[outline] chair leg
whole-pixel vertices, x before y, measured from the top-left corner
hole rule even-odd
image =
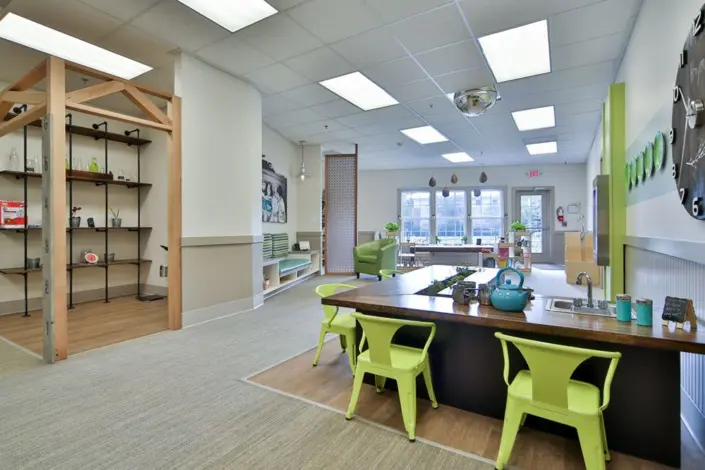
[[[348,409],[345,415],[346,419],[348,420],[352,419],[357,403],[362,385],[363,384],[364,370],[356,370],[355,378],[354,378],[352,394],[350,400]]]
[[[382,281],[382,276],[380,275],[378,275],[378,281]]]
[[[433,386],[430,365],[430,364],[427,358],[423,372],[423,376],[426,388],[433,408],[436,409],[438,408],[438,404]]]
[[[405,377],[397,379],[397,382],[399,390],[399,396],[404,424],[410,441],[415,442],[416,414],[416,382],[415,377],[409,375]]]
[[[346,343],[349,362],[351,369],[353,375],[355,375],[356,363],[357,358],[355,344],[356,344],[355,339],[355,333],[353,332],[347,335],[341,336],[341,338],[344,338]]]
[[[339,339],[343,354],[345,352],[347,347],[347,343],[345,335],[339,335]]]
[[[520,428],[524,426],[526,420],[527,414],[528,413],[523,413],[522,416],[520,424]]]
[[[376,391],[378,393],[382,393],[384,389],[387,378],[383,376],[377,375],[375,375],[375,379]]]
[[[606,437],[606,431],[604,421],[604,417],[601,413],[600,417],[602,434],[603,449],[605,461],[610,462],[611,458]]]
[[[512,399],[508,397],[507,402],[499,450],[496,465],[496,470],[502,470],[509,461],[511,454],[521,422],[522,414]]]
[[[357,280],[358,279],[360,279],[360,273],[356,273]]]
[[[316,352],[313,363],[314,368],[317,364],[324,344],[325,338],[327,331],[323,326],[320,333],[319,340]]]
[[[578,434],[586,469],[593,470],[605,470],[605,458],[601,425],[598,417],[582,423],[578,426]]]

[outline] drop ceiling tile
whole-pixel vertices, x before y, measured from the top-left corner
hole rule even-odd
[[[576,68],[564,70],[518,80],[502,83],[500,88],[500,92],[507,100],[510,95],[522,95],[522,93],[531,93],[552,92],[556,90],[568,90],[572,88],[605,83],[612,83],[615,77],[618,65],[618,61],[607,61]]]
[[[124,21],[129,21],[153,6],[160,0],[120,0],[119,2],[114,0],[79,0],[82,2],[98,9],[114,17]]]
[[[586,112],[594,112],[601,111],[602,109],[603,100],[592,98],[594,99],[581,100],[569,103],[555,105],[555,112],[557,120],[568,115],[574,114],[578,114]]]
[[[453,138],[470,135],[474,135],[480,138],[478,133],[471,123],[464,119],[457,121],[451,121],[432,124],[438,131],[449,138]]]
[[[304,2],[306,0],[267,0],[267,2],[279,12],[282,12],[288,9],[298,5]]]
[[[308,83],[307,79],[301,76],[289,68],[280,63],[277,63],[265,68],[257,70],[246,75],[246,77],[256,85],[258,89],[268,94],[281,92],[302,86]]]
[[[361,109],[342,99],[338,99],[324,104],[310,107],[315,111],[320,114],[329,118],[336,118],[353,114],[359,113]]]
[[[336,138],[337,140],[348,141],[354,141],[359,138],[363,138],[363,135],[353,129],[342,129],[344,130],[330,132],[329,135]]]
[[[276,128],[282,128],[296,125],[300,125],[317,122],[323,120],[322,116],[307,108],[304,108],[266,117],[265,121]]]
[[[301,108],[301,104],[281,94],[271,95],[262,98],[263,116],[267,116],[277,114],[296,109]]]
[[[458,111],[453,112],[449,112],[436,114],[428,114],[423,116],[423,119],[431,125],[435,127],[437,126],[446,125],[468,126],[470,121],[463,114]]]
[[[631,29],[613,34],[553,48],[552,53],[552,64],[553,70],[561,70],[578,67],[600,62],[620,59],[625,49],[631,35]]]
[[[319,48],[323,45],[319,40],[286,15],[276,14],[236,32],[236,36],[242,39],[252,47],[279,61]]]
[[[409,102],[432,97],[443,95],[443,90],[439,89],[430,79],[426,79],[420,80],[394,87],[389,87],[387,90],[391,96],[401,102]]]
[[[171,53],[176,50],[177,46],[165,41],[138,28],[129,24],[125,24],[95,44],[99,46],[132,59],[154,67],[158,67],[174,61],[174,55]]]
[[[331,49],[327,47],[323,47],[318,49],[295,57],[287,60],[284,63],[293,70],[315,82],[319,82],[331,78],[351,73],[357,70],[353,66],[339,56]]]
[[[466,17],[475,36],[479,37],[527,24],[548,18],[551,12],[551,0],[532,1],[518,0],[461,0],[460,5],[462,10]]]
[[[381,27],[343,40],[331,45],[334,50],[344,58],[359,68],[363,68],[377,63],[394,60],[406,56],[406,53],[401,45],[395,40],[386,27]]]
[[[510,103],[512,111],[552,105],[553,104],[568,103],[585,99],[596,99],[605,100],[610,81],[605,82],[592,84],[588,85],[543,91],[532,93],[530,88],[522,87],[513,87],[505,88],[500,85],[500,93],[503,98],[502,102]]]
[[[254,71],[273,64],[276,61],[270,57],[251,47],[234,35],[230,35],[223,40],[208,46],[198,51],[197,55],[219,68],[232,74],[242,76]]]
[[[421,52],[470,39],[470,33],[459,15],[455,4],[448,5],[401,21],[390,26],[392,32],[412,54]]]
[[[339,123],[334,120],[330,119],[325,119],[327,120],[318,121],[304,125],[307,131],[314,135],[318,135],[324,133],[328,134],[338,131],[347,129]]]
[[[307,107],[334,101],[339,98],[338,96],[317,83],[309,83],[307,85],[295,88],[283,93],[284,96],[297,102]],[[360,111],[358,107],[356,112]]]
[[[310,0],[292,9],[288,13],[296,21],[310,32],[327,44],[333,43],[383,25],[380,18],[360,0]]]
[[[347,127],[354,127],[381,122],[414,117],[410,111],[401,105],[394,105],[396,106],[391,106],[342,117],[336,120]]]
[[[152,8],[132,21],[133,25],[141,29],[179,46],[186,51],[194,51],[224,38],[230,34],[227,30],[212,22],[179,2],[160,2]]]
[[[594,134],[600,121],[601,123],[602,114],[601,110],[599,111],[588,111],[588,112],[572,114],[560,117],[558,124],[572,126],[579,125],[583,127],[588,133],[590,129],[594,130],[590,133]]]
[[[471,68],[485,65],[484,58],[480,52],[475,40],[467,40],[418,54],[415,56],[423,68],[432,76],[436,76]]]
[[[25,0],[21,1],[13,1],[6,10],[41,24],[92,43],[96,42],[120,26],[122,22],[116,18],[107,14],[102,11],[75,0]]]
[[[494,79],[488,67],[484,65],[439,76],[434,78],[438,84],[447,93],[454,93],[458,91],[489,85],[494,83]]]
[[[418,80],[426,79],[427,77],[423,70],[409,57],[400,59],[379,64],[363,69],[362,73],[380,86],[384,88],[392,87]]]
[[[458,112],[453,103],[444,95],[440,95],[432,98],[406,103],[406,106],[410,108],[414,112],[420,115],[452,113],[457,114]]]
[[[385,22],[392,23],[401,20],[410,16],[419,14],[450,3],[454,0],[365,0],[373,9],[381,15]]]
[[[553,16],[549,22],[549,27],[552,46],[558,46],[587,40],[632,29],[634,18],[638,13],[642,0],[607,0],[580,8],[572,10]]]
[[[400,131],[402,129],[406,129],[424,126],[426,123],[422,120],[415,117],[411,117],[389,121],[384,121],[366,125],[356,126],[355,130],[366,136],[370,136],[382,134],[386,134]]]

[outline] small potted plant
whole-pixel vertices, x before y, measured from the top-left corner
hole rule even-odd
[[[81,217],[76,215],[82,208],[77,206],[73,206],[71,210],[70,225],[69,223],[70,228],[78,228],[80,227]]]
[[[121,227],[121,224],[122,220],[120,217],[120,211],[118,208],[117,212],[111,208],[109,208],[111,213],[113,217],[111,221],[111,223],[113,228],[117,228]]]
[[[462,245],[463,245],[467,244],[468,238],[468,237],[464,235],[464,236],[461,237],[461,239]]]
[[[436,235],[435,240],[436,244],[440,245],[442,242],[441,237],[437,236]]]
[[[510,226],[510,230],[514,232],[522,232],[526,231],[527,227],[527,226],[519,221],[514,221]]]
[[[385,224],[385,229],[387,232],[387,236],[391,238],[392,237],[397,237],[399,233],[400,228],[399,224],[398,224],[394,222],[390,222]]]

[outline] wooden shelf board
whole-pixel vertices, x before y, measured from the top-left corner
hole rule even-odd
[[[125,186],[130,188],[139,187],[151,187],[152,183],[146,183],[142,182],[138,183],[133,181],[113,180],[100,180],[91,178],[72,176],[74,177],[66,177],[66,181],[84,182],[99,185],[105,184],[110,185]],[[18,171],[6,170],[0,170],[0,175],[4,175],[13,176],[19,179],[26,176],[30,178],[41,178],[43,174],[39,173]]]
[[[26,269],[22,267],[18,268],[0,268],[0,274],[10,275],[13,274],[22,274],[42,271],[43,268],[30,268]],[[107,263],[107,266],[120,265],[137,265],[151,263],[151,260],[141,259],[143,260],[131,259],[125,260],[117,260],[113,262]],[[67,266],[67,270],[86,268],[105,267],[106,263],[100,262],[95,264],[81,263],[74,263]]]
[[[139,139],[122,134],[107,132],[107,140],[131,145],[143,145],[151,143],[151,141],[146,139]],[[89,137],[93,138],[97,140],[106,138],[106,133],[92,128],[73,125],[72,128],[72,134]],[[27,125],[34,127],[41,128],[41,122],[36,120]],[[16,115],[11,113],[4,116],[4,121],[8,121],[16,117]],[[69,125],[66,123],[66,132],[69,133]]]

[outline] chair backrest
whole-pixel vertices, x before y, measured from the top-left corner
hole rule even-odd
[[[343,284],[325,284],[318,286],[315,290],[316,294],[322,298],[334,295],[337,291],[342,290],[354,289],[355,286]],[[329,324],[333,321],[338,312],[338,307],[334,306],[326,305],[322,305],[325,317]]]
[[[501,341],[504,355],[504,379],[508,386],[509,360],[506,342],[510,342],[516,346],[528,364],[532,379],[532,400],[541,406],[556,412],[567,414],[568,410],[568,403],[567,392],[569,380],[577,367],[586,360],[592,357],[611,359],[603,391],[603,404],[600,409],[606,408],[609,401],[609,391],[618,361],[621,357],[621,353],[573,347],[509,336],[498,332],[494,334]]]
[[[383,269],[379,271],[379,275],[384,279],[386,280],[391,279],[394,275],[398,274],[400,275],[404,273],[402,272],[397,270],[391,269]]]
[[[360,324],[366,337],[369,347],[370,358],[373,363],[389,367],[391,366],[391,362],[390,351],[393,337],[398,330],[404,326],[410,326],[430,328],[431,332],[423,350],[423,356],[427,353],[429,346],[435,335],[436,325],[431,322],[427,322],[386,318],[382,317],[370,316],[356,312],[351,315],[355,317]]]

